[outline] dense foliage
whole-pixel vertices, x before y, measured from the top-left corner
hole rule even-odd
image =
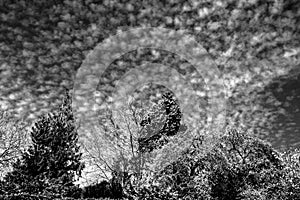
[[[81,158],[81,153],[79,152],[78,137],[71,108],[71,101],[70,96],[67,95],[59,111],[43,117],[36,122],[32,129],[31,134],[32,144],[13,165],[13,171],[8,173],[4,180],[8,187],[3,190],[7,193],[11,193],[26,192],[35,194],[42,193],[58,194],[64,196],[74,195],[80,190],[73,184],[76,180],[76,176],[80,176],[81,171],[84,165],[80,160]]]
[[[103,181],[103,182],[88,186],[83,189],[83,197],[88,198],[95,198],[106,197],[110,197],[110,187],[109,182],[105,181]]]
[[[300,196],[298,180],[300,176],[299,169],[299,165],[300,161],[298,152],[290,153],[283,155],[276,151],[268,144],[256,138],[242,130],[237,130],[230,128],[215,146],[211,152],[204,154],[196,148],[192,148],[187,151],[176,161],[165,168],[152,179],[151,185],[143,188],[139,188],[139,199],[171,199],[213,199],[218,200],[225,199],[241,199],[245,200],[256,199],[298,199]]]

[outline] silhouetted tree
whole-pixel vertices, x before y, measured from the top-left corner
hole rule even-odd
[[[71,107],[71,97],[67,94],[58,112],[51,113],[46,116],[44,116],[36,122],[31,131],[32,144],[27,151],[22,154],[22,158],[17,161],[13,166],[13,171],[8,174],[5,179],[9,184],[12,191],[17,192],[22,191],[31,193],[46,192],[57,193],[68,196],[73,196],[75,187],[74,183],[76,175],[80,175],[84,165],[80,160],[81,158],[80,148],[77,143],[78,139],[78,134],[75,126],[74,119]]]

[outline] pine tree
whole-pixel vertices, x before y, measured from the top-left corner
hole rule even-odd
[[[78,144],[78,134],[76,130],[75,123],[71,107],[71,98],[67,92],[67,94],[58,112],[51,113],[37,121],[31,131],[32,144],[27,151],[23,153],[21,160],[19,160],[13,165],[14,170],[6,176],[6,181],[10,183],[15,192],[18,191],[31,192],[43,192],[48,191],[56,193],[64,193],[66,196],[69,189],[73,188],[76,175],[80,175],[84,165],[80,161],[81,157],[80,148]]]
[[[179,130],[181,123],[180,125],[182,114],[180,108],[177,101],[174,97],[174,94],[170,92],[165,92],[162,96],[162,103],[165,110],[166,118],[165,124],[164,124],[162,129],[157,133],[150,136],[151,137],[139,138],[139,150],[142,152],[151,152],[151,151],[160,147],[169,142],[166,136],[173,136],[177,134]],[[151,119],[148,117],[141,121],[140,125],[143,126],[151,126]]]

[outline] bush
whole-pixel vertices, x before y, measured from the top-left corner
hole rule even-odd
[[[111,195],[111,188],[110,183],[106,181],[102,181],[102,182],[92,185],[86,186],[83,190],[82,196],[85,198],[101,198],[110,197]]]
[[[276,183],[280,181],[282,177],[283,162],[280,158],[280,154],[269,145],[258,139],[246,134],[240,130],[230,129],[217,146],[212,153],[209,154],[207,158],[209,162],[208,168],[210,168],[211,176],[209,177],[209,181],[212,186],[211,195],[218,199],[239,199],[240,194],[248,187],[258,190],[265,187],[268,190],[273,190]]]
[[[296,150],[291,150],[286,152],[282,155],[285,165],[285,166],[283,170],[284,175],[282,179],[278,184],[280,186],[279,191],[283,191],[277,195],[282,196],[286,199],[300,199],[300,150],[298,149],[294,149]]]
[[[114,199],[120,199],[124,197],[125,195],[123,192],[123,188],[116,175],[114,174],[110,182],[104,180],[99,183],[92,185],[86,186],[82,191],[82,197],[85,198],[104,198],[108,197]]]
[[[210,152],[204,155],[198,149],[192,148],[182,154],[179,159],[166,167],[158,174],[152,180],[151,186],[144,186],[138,189],[140,199],[214,199],[218,200],[237,199],[253,200],[274,199],[299,199],[299,181],[300,175],[299,152],[294,154],[288,153],[284,156],[275,150],[268,144],[254,137],[243,130],[239,130],[230,128]]]

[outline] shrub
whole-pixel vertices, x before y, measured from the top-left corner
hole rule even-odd
[[[153,178],[150,186],[144,186],[139,189],[139,195],[140,199],[151,199],[151,195],[155,199],[215,199],[220,200],[233,199],[261,199],[299,199],[299,153],[297,157],[288,155],[287,158],[293,157],[295,159],[283,159],[281,154],[275,150],[268,144],[256,138],[243,130],[228,128],[226,133],[214,147],[211,152],[204,154],[197,148],[191,148],[187,151],[183,153],[179,159],[169,165]]]
[[[238,199],[240,194],[248,187],[254,188],[256,190],[263,188],[268,188],[268,190],[273,190],[275,185],[282,177],[283,162],[280,158],[280,154],[269,145],[262,141],[247,134],[241,130],[230,129],[222,139],[213,151],[213,152],[208,155],[209,165],[208,167],[211,169],[210,183],[212,186],[211,196],[220,199]]]
[[[83,189],[83,197],[86,198],[97,198],[110,197],[111,195],[111,187],[109,182],[107,181],[102,181],[102,182],[92,185],[87,186],[84,188]]]

